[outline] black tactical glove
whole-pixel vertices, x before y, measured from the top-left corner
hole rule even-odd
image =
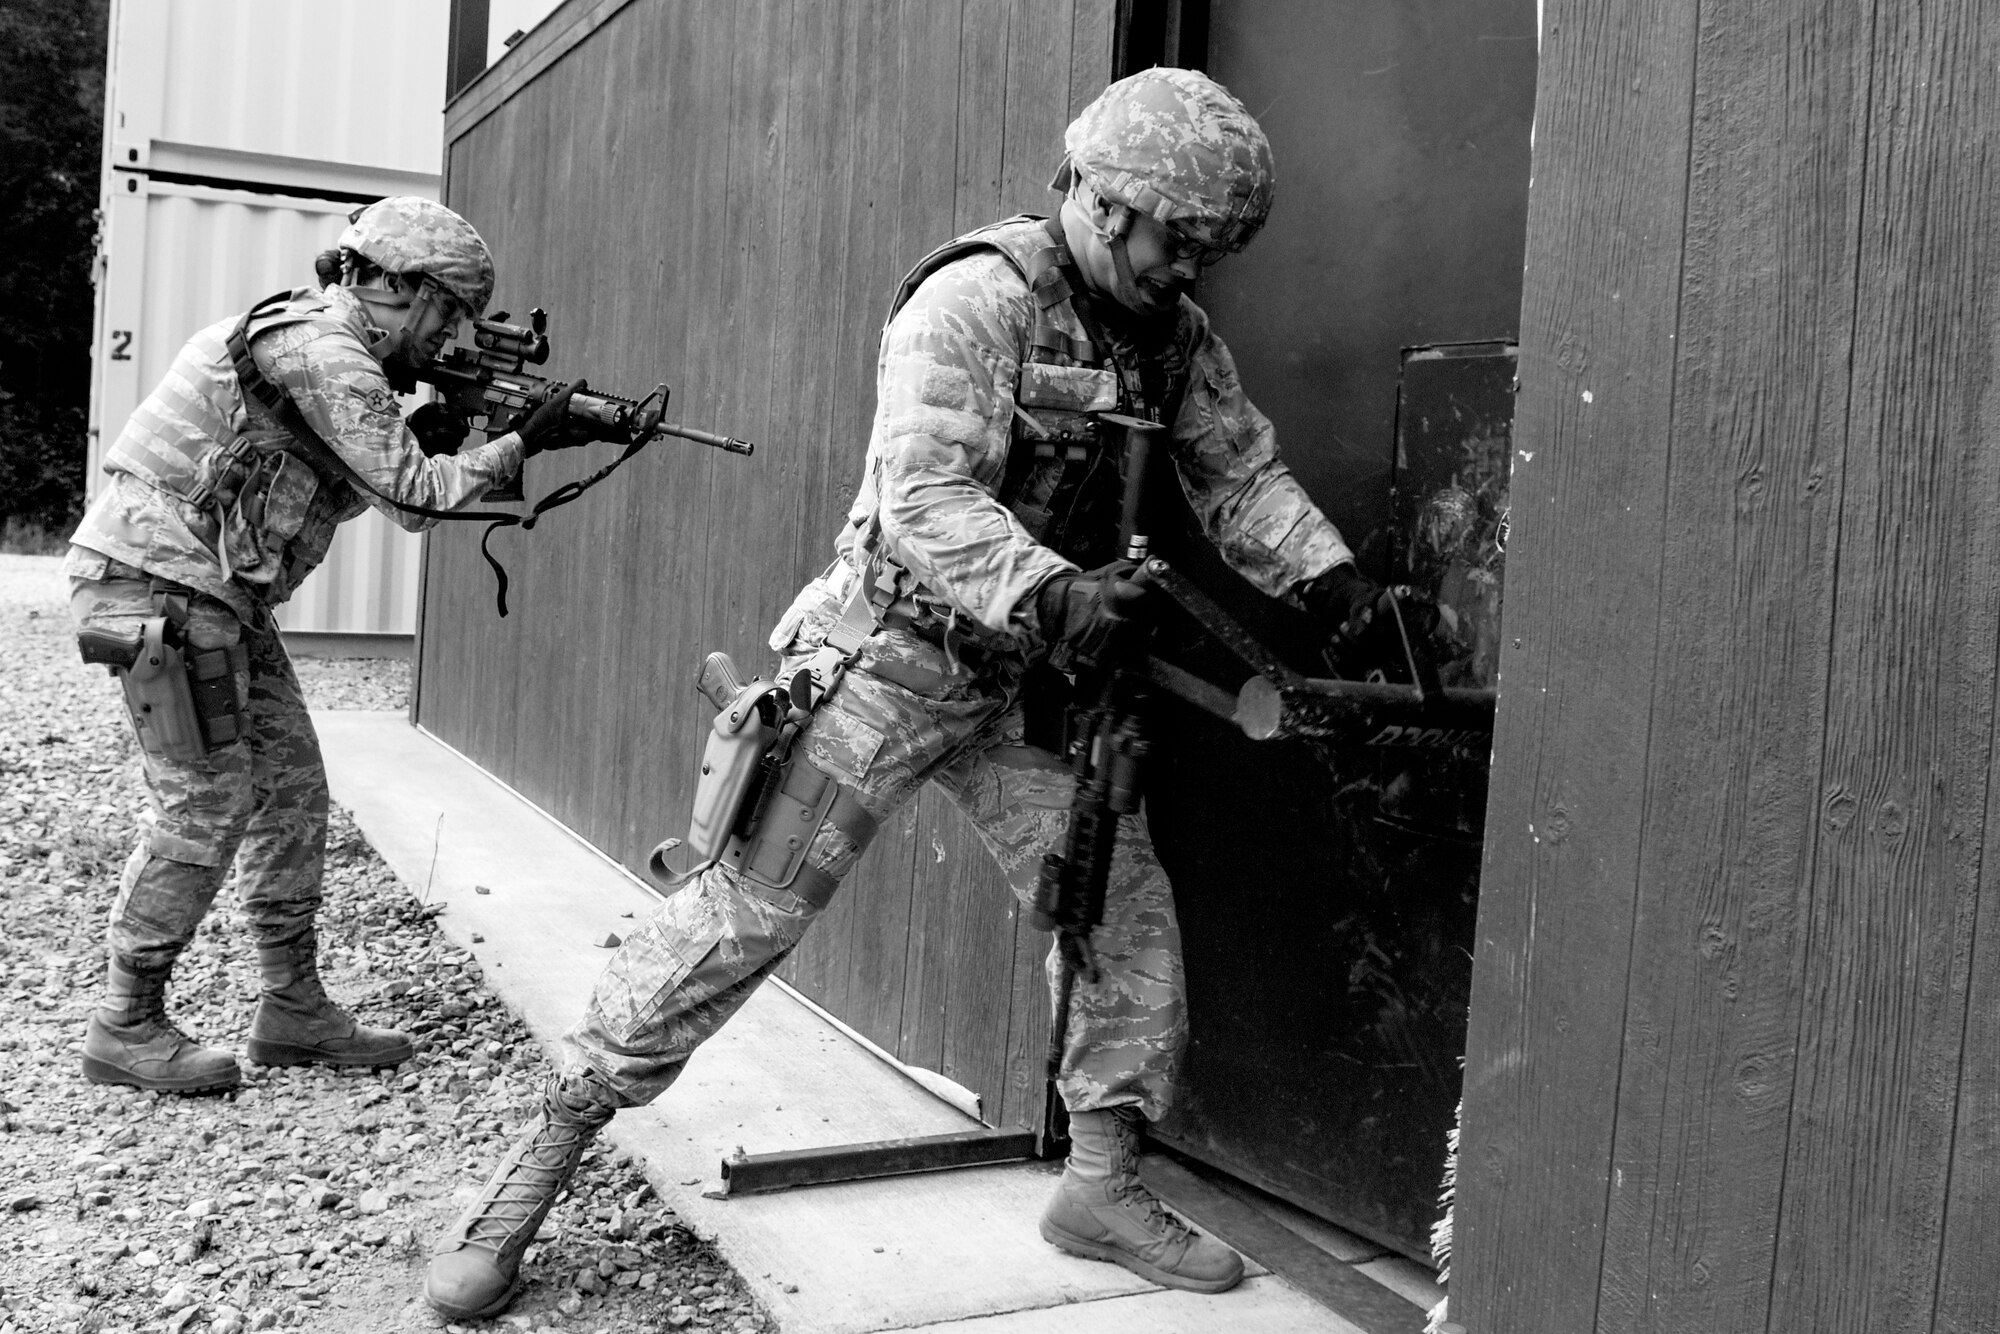
[[[470,430],[470,424],[450,407],[438,402],[428,402],[416,408],[407,419],[408,426],[426,457],[435,457],[456,452]]]
[[[1299,598],[1332,631],[1322,656],[1336,677],[1364,680],[1380,674],[1391,680],[1409,680],[1414,663],[1430,662],[1433,654],[1431,643],[1441,617],[1435,599],[1403,585],[1384,590],[1350,564],[1342,564],[1299,589]]]
[[[1337,638],[1353,641],[1362,637],[1371,623],[1383,593],[1382,588],[1365,575],[1351,562],[1343,562],[1300,587],[1297,595],[1308,611],[1329,628]]]
[[[1089,572],[1056,574],[1044,582],[1036,591],[1036,608],[1049,665],[1061,671],[1095,667],[1109,655],[1121,634],[1134,628],[1134,616],[1147,590],[1132,578],[1137,567],[1130,561],[1117,561]]]
[[[511,427],[522,438],[525,456],[530,457],[545,451],[576,447],[588,444],[594,437],[583,423],[572,421],[568,414],[571,399],[575,393],[588,389],[586,381],[580,379],[572,384],[560,385],[538,406],[517,416]]]

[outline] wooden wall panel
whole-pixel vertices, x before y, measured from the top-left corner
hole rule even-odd
[[[1648,684],[1655,670],[1665,450],[1654,446],[1671,414],[1671,374],[1686,175],[1687,88],[1693,61],[1693,3],[1549,5],[1541,55],[1527,260],[1513,474],[1507,610],[1467,1056],[1454,1292],[1466,1295],[1471,1330],[1572,1334],[1593,1329],[1609,1177],[1610,1144],[1638,863]]]
[[[2000,617],[1996,354],[2000,244],[1984,218],[1999,195],[2000,15],[1976,4],[1574,0],[1547,8],[1523,327],[1508,612],[1466,1080],[1452,1312],[1470,1331],[1954,1331],[1992,1328],[1996,1085],[1992,922],[1983,847],[1999,804],[1991,780]]]
[[[1004,152],[1000,176],[1001,199],[996,216],[1025,211],[1050,213],[1054,197],[1047,187],[1063,151],[1060,136],[1071,118],[1074,6],[1061,0],[1034,0],[1016,7],[1010,18],[1006,64]],[[1046,1107],[1046,1053],[1053,1019],[1046,964],[1053,937],[1033,930],[1018,909],[1012,912],[1014,973],[1006,1065],[1005,1120],[1017,1124],[1038,1124]],[[1105,75],[1099,71],[1090,95],[1101,89]],[[996,954],[1009,937],[996,936]]]
[[[1827,695],[1827,742],[1818,788],[1823,833],[1802,940],[1804,992],[1770,1327],[1860,1332],[1931,1329],[1959,1102],[1968,1090],[1961,1077],[1990,769],[2000,592],[1989,557],[2000,534],[2000,457],[1979,401],[1996,376],[1996,253],[1990,216],[2000,185],[1992,152],[2000,125],[2000,18],[1991,5],[1970,1],[1922,6],[1876,5],[1869,31],[1860,220],[1838,576]],[[1988,1265],[1977,1298],[1989,1324],[2000,1301],[2000,1272]]]
[[[1660,563],[1659,663],[1651,694],[1651,746],[1644,759],[1643,843],[1598,1316],[1599,1329],[1761,1329],[1767,1308],[1801,1000],[1800,929],[1809,905],[1835,559],[1836,515],[1851,329],[1859,151],[1856,11],[1803,2],[1703,4],[1693,100],[1685,279],[1680,293]],[[1784,78],[1787,47],[1812,81]]]
[[[1934,1334],[1976,1334],[1992,1326],[2000,1302],[1992,1259],[1994,1238],[2000,1235],[2000,903],[1995,870],[1983,856],[1976,865],[1979,896],[1973,932],[1954,1133],[1950,1148]],[[1965,235],[1974,245],[1960,297],[1969,316],[1966,346],[1954,350],[1960,361],[1948,369],[1962,377],[1956,388],[1960,408],[1972,416],[1964,435],[1986,445],[1979,462],[1989,471],[2000,454],[1991,447],[2000,437],[2000,374],[1993,361],[2000,322],[2000,228],[1974,224]],[[1937,59],[1943,44],[1926,53],[1936,70],[1938,93],[1925,108],[1928,118],[1959,109],[1958,143],[1981,146],[1965,160],[1964,199],[1993,198],[2000,189],[1994,178],[1995,102],[1990,86],[1977,89],[1978,70],[2000,69],[2000,34],[1990,22],[1971,34],[1962,31],[1971,11],[1957,16],[1957,27],[1940,29],[1957,48],[1956,59]],[[1968,535],[1959,558],[1966,572],[2000,571],[2000,535],[1987,526]],[[1988,774],[1983,831],[2000,830],[2000,787]],[[1974,624],[1954,637],[1972,662],[1992,643],[1976,638],[1984,627]],[[1975,474],[1968,489],[1974,498],[1997,494],[1993,478]],[[1967,124],[1959,116],[1983,104],[1986,120]],[[1993,701],[1986,701],[1987,735],[1990,746]],[[1941,366],[1934,382],[1945,384]]]
[[[925,252],[962,229],[1026,207],[1046,211],[1062,125],[1110,75],[1110,0],[758,0],[595,5],[566,28],[572,49],[536,51],[531,76],[475,84],[450,110],[449,199],[482,229],[500,262],[498,301],[521,317],[537,302],[549,308],[557,351],[547,371],[627,394],[669,381],[672,418],[756,440],[752,460],[662,440],[611,482],[526,533],[497,533],[493,544],[513,576],[511,617],[495,619],[475,531],[436,534],[428,556],[418,720],[632,868],[684,820],[708,711],[690,687],[702,654],[725,648],[747,669],[769,669],[765,636],[800,586],[827,564],[866,450],[879,330],[896,279]],[[1018,928],[1014,902],[978,841],[943,801],[926,797],[894,820],[783,974],[881,1045],[923,1065],[960,1070],[994,1116],[1030,1103],[1004,1094],[1008,1051],[1039,1050],[1047,1024],[1045,993],[1015,1014],[1016,975],[1036,971],[1046,942]],[[530,496],[606,462],[608,446],[534,459]],[[954,968],[937,950],[949,938],[977,954],[978,966]]]
[[[948,47],[926,53],[932,65],[904,76],[895,28],[905,7],[876,2],[850,14],[857,41],[849,57],[856,71],[857,93],[849,119],[854,142],[848,165],[848,229],[844,244],[845,327],[833,336],[842,349],[844,410],[862,422],[872,421],[874,372],[880,324],[895,277],[913,260],[902,257],[897,225],[903,159],[917,149],[900,135],[904,98],[942,79],[936,65],[951,58]],[[910,804],[890,821],[836,903],[825,938],[807,940],[800,953],[825,952],[835,956],[828,970],[837,980],[838,1014],[889,1050],[900,1052],[906,956],[912,894],[916,892],[916,805]],[[853,432],[854,453],[828,469],[841,509],[850,501],[864,466],[866,427]],[[816,568],[823,566],[830,553],[829,532],[821,536]]]
[[[993,981],[993,969],[1005,977],[1012,952],[1010,906],[986,855],[971,838],[941,843],[932,857],[911,861],[911,889],[903,956],[909,994],[902,1008],[897,1048],[907,1062],[938,1071],[987,1097],[986,1116],[996,1120],[1004,1102],[993,1094],[1004,1082],[1004,1043],[993,1039],[1008,1032],[1007,986]],[[946,154],[909,150],[957,120],[961,63],[955,54],[941,61],[939,53],[959,51],[963,18],[961,5],[904,0],[887,40],[894,50],[894,76],[903,94],[894,133],[899,145],[894,249],[911,264],[930,247],[954,235],[954,164]],[[914,809],[915,828],[955,828],[942,799],[927,791]],[[851,318],[857,329],[886,315],[888,293],[863,293]],[[955,942],[961,931],[990,937],[1005,931],[999,942],[961,955]],[[977,1009],[976,1035],[962,1048],[950,1040],[965,1016]],[[987,995],[984,1004],[966,997]]]

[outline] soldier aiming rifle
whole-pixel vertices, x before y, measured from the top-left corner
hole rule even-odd
[[[395,196],[356,211],[334,249],[319,257],[320,284],[281,294],[195,334],[104,455],[108,481],[80,521],[65,565],[84,660],[109,666],[120,680],[140,745],[149,803],[111,915],[107,991],[89,1021],[81,1064],[88,1079],[185,1094],[230,1088],[241,1078],[234,1055],[197,1044],[166,1017],[165,994],[172,971],[233,865],[260,959],[264,989],[250,1027],[246,1054],[263,1065],[395,1066],[413,1052],[403,1034],[361,1026],[325,994],[315,964],[329,795],[316,737],[273,611],[321,563],[338,527],[372,505],[409,530],[466,515],[465,507],[520,470],[524,457],[608,437],[633,444],[631,425],[578,411],[585,386],[540,382],[493,440],[454,454],[466,428],[443,406],[421,409],[406,423],[395,398],[426,376],[462,319],[480,320],[495,285],[488,247],[465,219],[428,199]],[[525,526],[533,517],[501,513],[488,520]]]

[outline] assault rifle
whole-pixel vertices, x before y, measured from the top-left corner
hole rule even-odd
[[[507,311],[473,321],[473,347],[455,346],[415,374],[415,379],[435,386],[442,401],[491,438],[513,429],[514,423],[565,386],[523,369],[545,363],[550,353],[546,312],[538,307],[530,312],[528,326],[509,324]],[[659,436],[672,436],[746,456],[754,453],[754,446],[746,441],[662,420],[670,392],[664,382],[639,400],[593,390],[573,394],[567,413],[596,437],[639,447]],[[511,481],[486,493],[491,500],[522,500],[520,474]]]
[[[543,404],[567,386],[527,371],[525,366],[544,364],[550,354],[546,312],[536,307],[527,326],[510,325],[505,311],[473,322],[474,348],[456,347],[415,373],[415,378],[437,388],[443,401],[470,425],[484,418],[483,430],[489,439],[513,430],[521,415]],[[481,552],[495,575],[497,613],[507,616],[508,576],[489,546],[494,531],[505,526],[531,530],[545,512],[572,501],[620,467],[657,437],[670,435],[742,455],[753,454],[754,446],[743,440],[662,421],[670,391],[663,382],[643,398],[632,399],[593,390],[571,394],[566,415],[593,438],[624,444],[620,455],[589,477],[563,484],[536,501],[526,513],[486,510],[439,511],[389,500],[364,482],[359,485],[398,509],[432,518],[486,521],[489,525],[481,540]],[[487,490],[486,500],[522,501],[520,472],[511,481]]]
[[[1142,602],[1155,567],[1165,570],[1164,562],[1148,559],[1149,538],[1140,530],[1140,510],[1152,437],[1161,424],[1117,414],[1103,414],[1103,419],[1122,428],[1124,499],[1120,533],[1121,555],[1136,566],[1129,581],[1113,581],[1107,595],[1110,610],[1127,622],[1096,666],[1094,703],[1071,711],[1066,723],[1065,754],[1076,780],[1064,850],[1046,854],[1028,920],[1036,929],[1055,931],[1064,969],[1050,1053],[1051,1075],[1059,1064],[1074,977],[1095,983],[1099,972],[1090,937],[1102,919],[1119,819],[1139,811],[1143,765],[1151,751],[1144,722],[1150,687],[1143,670],[1149,658],[1150,623],[1142,618]],[[1118,597],[1120,582],[1138,591]]]

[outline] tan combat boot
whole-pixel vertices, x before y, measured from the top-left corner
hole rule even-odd
[[[362,1026],[326,995],[316,970],[317,933],[310,929],[290,942],[259,946],[259,957],[264,989],[245,1046],[249,1059],[263,1065],[395,1066],[413,1056],[411,1040],[399,1032]]]
[[[435,1309],[448,1317],[472,1319],[490,1317],[504,1310],[517,1290],[522,1254],[576,1169],[588,1144],[615,1112],[601,1091],[582,1081],[552,1077],[537,1115],[525,1126],[476,1201],[434,1247],[424,1291]]]
[[[83,1050],[83,1073],[92,1082],[126,1085],[143,1089],[193,1093],[236,1088],[242,1075],[234,1057],[227,1052],[205,1048],[190,1039],[165,1017],[164,996],[173,961],[144,968],[114,956],[109,963],[106,995],[90,1019]]]
[[[1198,1234],[1166,1208],[1138,1177],[1138,1134],[1140,1119],[1136,1109],[1070,1113],[1071,1152],[1059,1186],[1040,1220],[1040,1235],[1060,1249],[1083,1257],[1115,1263],[1157,1284],[1202,1293],[1218,1293],[1235,1286],[1243,1276],[1242,1260],[1232,1249]]]

